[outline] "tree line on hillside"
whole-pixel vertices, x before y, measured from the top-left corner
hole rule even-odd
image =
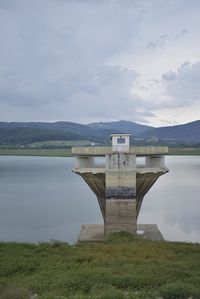
[[[116,122],[104,123],[102,122],[85,125],[71,122],[61,122],[49,123],[35,122],[25,123],[13,122],[9,123],[5,122],[0,122],[0,146],[28,146],[30,143],[54,140],[88,140],[100,144],[108,144],[110,141],[110,135],[113,133],[129,133],[133,134],[132,143],[140,145],[143,144],[165,144],[174,146],[181,145],[198,145],[200,142],[200,121],[197,121],[187,124],[168,127],[155,128],[138,124],[133,122],[125,121],[118,121]]]

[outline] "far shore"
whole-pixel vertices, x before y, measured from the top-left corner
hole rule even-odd
[[[34,149],[22,148],[18,149],[14,148],[15,149],[0,149],[0,155],[19,156],[39,156],[56,157],[71,157],[72,155],[71,149]]]
[[[0,155],[20,156],[38,156],[57,157],[72,157],[73,155],[71,151],[71,149],[45,149],[37,148],[39,149],[21,148],[4,148],[0,149]],[[181,155],[185,156],[186,155],[195,156],[199,156],[200,154],[200,148],[169,148],[169,152],[168,155]]]

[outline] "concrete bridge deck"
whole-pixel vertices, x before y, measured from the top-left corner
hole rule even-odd
[[[94,156],[99,157],[107,155],[105,154],[109,154],[113,153],[112,148],[111,146],[91,146],[89,147],[73,147],[72,150],[72,154],[76,156]],[[164,155],[168,153],[168,147],[162,146],[141,146],[139,147],[135,146],[131,146],[128,153],[130,154],[134,154],[137,156],[147,156]]]

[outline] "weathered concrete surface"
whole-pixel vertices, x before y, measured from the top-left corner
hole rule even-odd
[[[76,158],[76,168],[90,168],[95,167],[95,157],[93,156],[79,156],[77,157]]]
[[[139,173],[143,174],[148,173],[154,173],[159,172],[161,171],[165,173],[168,172],[168,168],[166,167],[162,168],[158,167],[151,167],[137,166],[136,168],[136,172]],[[84,167],[86,168],[74,168],[72,171],[78,174],[83,174],[87,172],[89,173],[96,174],[100,173],[105,174],[105,167],[96,167],[88,168]]]
[[[145,159],[145,166],[148,167],[157,167],[164,168],[165,166],[165,157],[162,155],[157,155],[153,156],[146,156]]]
[[[144,197],[153,185],[161,175],[165,174],[168,170],[166,169],[159,169],[152,171],[154,169],[146,169],[146,171],[141,171],[141,168],[140,171],[137,171],[136,187],[137,191],[136,198],[137,205],[136,210],[137,218],[138,218],[140,210],[143,200]]]
[[[130,147],[129,138],[131,134],[116,134],[112,136],[112,147],[78,147],[72,149],[72,153],[76,156],[76,168],[74,172],[82,176],[85,181],[96,195],[102,214],[104,221],[104,236],[107,237],[110,233],[123,231],[137,234],[137,220],[144,196],[160,176],[169,171],[165,166],[165,160],[164,156],[168,151],[167,147],[160,146]],[[98,239],[101,234],[99,226],[83,227],[82,230],[84,235],[92,234],[89,239]],[[105,168],[100,168],[95,167],[94,156],[105,156]],[[151,238],[157,230],[156,225],[149,227],[142,227],[146,232],[148,228],[148,234],[144,234],[144,237]],[[136,160],[136,156],[145,156],[145,165],[137,167]]]
[[[100,169],[100,171],[93,171],[91,172],[86,169],[84,170],[82,169],[81,171],[75,170],[74,172],[79,174],[85,181],[89,186],[96,196],[100,207],[103,218],[105,219],[106,200],[105,195],[105,169]]]
[[[105,146],[95,147],[97,146],[85,147],[80,147],[72,148],[72,152],[76,157],[76,168],[74,172],[82,176],[85,181],[96,195],[102,214],[104,221],[104,233],[105,237],[114,232],[118,232],[122,231],[129,232],[133,234],[137,234],[137,220],[144,196],[160,176],[168,171],[165,167],[165,160],[164,156],[168,151],[168,147],[160,146],[150,146],[130,147],[130,134],[111,134],[112,142],[112,147]],[[101,235],[99,226],[88,227],[84,226],[82,229],[84,235],[92,234],[89,239],[96,239]],[[95,167],[95,162],[94,157],[105,156],[105,168],[99,168]],[[149,233],[144,235],[145,238],[152,237],[157,228],[154,226],[142,227],[146,230],[148,229]],[[136,160],[136,156],[145,156],[145,163],[144,167],[137,167]]]
[[[78,242],[88,242],[103,241],[105,240],[104,229],[104,225],[102,224],[84,224],[86,225],[82,225],[78,239]],[[164,239],[156,224],[138,224],[137,227],[137,232],[138,236],[143,237],[147,239],[154,240],[164,240]]]
[[[105,196],[106,200],[105,229],[106,237],[111,233],[120,231],[124,231],[132,233],[136,233],[136,167],[136,156],[133,154],[121,152],[116,153],[108,154],[106,156],[105,174],[106,188]]]
[[[107,154],[111,154],[112,152],[112,147],[106,146],[102,146],[96,147],[92,146],[90,147],[76,147],[72,148],[72,154],[79,156],[104,156]],[[158,155],[164,155],[168,153],[168,147],[162,146],[143,146],[138,147],[131,147],[129,148],[129,152],[130,154],[134,154],[138,156]]]
[[[156,224],[138,224],[137,227],[137,235],[139,235],[147,239],[154,240],[164,240],[164,239]]]
[[[86,182],[95,194],[97,198],[105,222],[105,213],[106,203],[105,205],[106,198],[105,191],[106,187],[105,178],[105,168],[80,168],[78,169],[74,169],[73,171],[81,176]],[[160,176],[169,171],[166,167],[162,169],[160,168],[153,168],[137,167],[136,170],[136,217],[138,217],[144,196]]]
[[[136,157],[134,154],[128,153],[114,153],[110,154],[107,154],[106,157],[106,163],[105,167],[106,169],[119,170],[119,169],[124,170],[129,170],[136,169]]]
[[[80,242],[103,241],[105,239],[104,234],[104,225],[102,224],[86,224],[81,226],[80,235],[79,233],[78,242]]]
[[[136,162],[135,155],[127,153],[114,153],[106,156],[106,199],[128,199],[135,198],[136,194]]]
[[[132,200],[106,200],[106,210],[105,227],[105,231],[107,237],[110,233],[124,231],[132,233],[136,233],[137,228],[136,219],[136,200],[130,199]]]

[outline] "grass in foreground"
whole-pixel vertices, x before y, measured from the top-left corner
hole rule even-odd
[[[56,242],[53,244],[42,243],[38,245],[18,243],[0,243],[0,298],[13,299],[25,299],[31,294],[37,294],[39,299],[62,299],[66,298],[75,299],[83,299],[87,298],[98,299],[117,299],[128,298],[126,299],[147,298],[182,299],[191,297],[194,299],[200,298],[200,244],[174,243],[162,241],[151,241],[138,238],[125,233],[119,233],[111,236],[107,242],[71,246],[64,243]]]

